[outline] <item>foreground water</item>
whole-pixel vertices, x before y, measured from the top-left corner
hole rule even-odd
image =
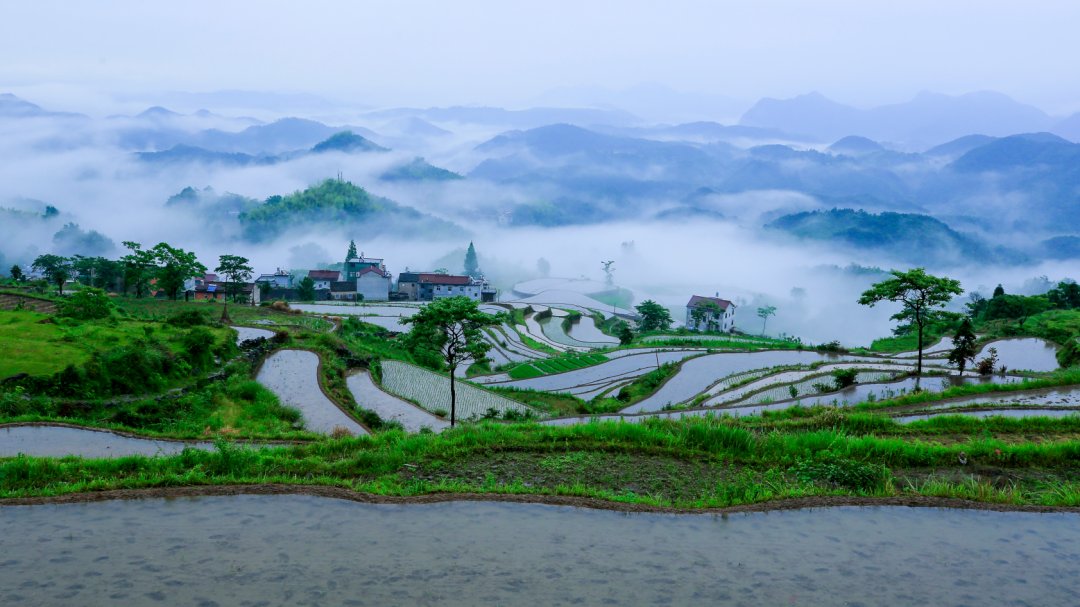
[[[750,605],[1076,605],[1076,577],[1080,570],[1080,515],[1011,513],[892,507],[854,507],[720,516],[628,514],[563,507],[481,502],[462,502],[426,505],[373,505],[306,496],[233,496],[103,502],[82,504],[0,507],[0,604],[249,605],[385,605],[389,604],[506,605],[595,604]]]

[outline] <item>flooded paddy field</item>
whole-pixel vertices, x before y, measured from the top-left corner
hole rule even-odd
[[[58,425],[33,424],[29,425],[12,425],[0,427],[0,457],[13,457],[20,454],[39,457],[62,457],[70,455],[92,458],[123,457],[133,455],[172,455],[182,452],[185,448],[214,449],[213,443],[207,442],[164,440],[133,437],[109,431]]]
[[[895,507],[844,507],[721,515],[626,513],[548,505],[488,502],[384,505],[299,495],[245,495],[0,507],[0,603],[11,606],[48,604],[339,605],[429,604],[451,605],[682,604],[777,605],[1074,605],[1075,581],[1080,568],[1080,515]]]

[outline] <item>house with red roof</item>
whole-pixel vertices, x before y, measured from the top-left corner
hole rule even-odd
[[[734,315],[736,306],[733,302],[720,298],[718,292],[715,297],[693,295],[686,306],[686,319],[685,324],[688,329],[704,331],[726,332],[730,333],[735,331]]]

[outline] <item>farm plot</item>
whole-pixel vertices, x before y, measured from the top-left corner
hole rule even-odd
[[[576,357],[563,357],[555,359],[549,359],[534,361],[527,364],[520,365],[510,370],[509,375],[512,379],[526,379],[538,377],[543,375],[561,373],[607,362],[607,358],[599,354],[587,354]]]
[[[319,359],[317,355],[311,352],[302,350],[281,350],[268,357],[260,369],[256,380],[276,394],[283,404],[299,410],[303,417],[305,428],[314,432],[329,434],[339,428],[343,428],[356,435],[367,435],[368,431],[327,398],[320,387],[318,377]]]
[[[820,361],[864,360],[858,357],[843,357],[807,351],[762,351],[758,352],[720,353],[703,356],[689,361],[652,396],[623,410],[622,413],[636,413],[660,410],[666,406],[682,404],[703,393],[719,379],[738,373],[763,368],[799,364],[807,364]]]
[[[885,400],[902,396],[910,393],[918,386],[921,390],[929,392],[939,392],[950,387],[967,384],[996,383],[1011,383],[1022,381],[1022,377],[964,377],[950,376],[948,377],[923,377],[917,381],[916,378],[906,378],[901,380],[881,383],[860,383],[839,391],[803,396],[793,399],[789,396],[778,402],[785,407],[797,403],[806,406],[822,405],[849,406],[864,402]]]
[[[1059,366],[1056,357],[1058,346],[1045,340],[1037,338],[1014,338],[992,341],[984,346],[976,358],[988,357],[990,348],[995,348],[1001,365],[1013,370],[1025,370],[1041,372],[1055,371]]]
[[[650,371],[665,363],[681,361],[700,352],[692,350],[672,350],[621,357],[604,363],[567,372],[535,378],[505,382],[499,384],[511,387],[556,392],[573,392],[574,388],[594,389],[604,383],[611,383],[620,379],[632,378]]]
[[[274,336],[274,332],[266,329],[255,328],[239,326],[232,326],[231,328],[237,331],[237,343],[239,344],[244,341],[262,338],[268,339]]]
[[[835,385],[833,377],[829,374],[818,374],[806,378],[801,381],[782,385],[775,385],[733,401],[726,403],[732,406],[738,406],[744,404],[767,403],[771,402],[805,398],[809,395],[815,395],[835,392]],[[886,382],[896,378],[896,373],[887,371],[859,371],[854,378],[857,384]],[[794,396],[791,395],[794,388]]]
[[[440,415],[449,415],[450,405],[450,382],[448,377],[399,361],[388,360],[381,362],[383,387],[392,394],[416,403],[430,412]],[[466,382],[457,382],[456,388],[458,417],[464,420],[482,418],[489,409],[494,409],[501,414],[512,411],[522,414],[530,412],[536,414],[533,409],[523,404],[481,389]]]
[[[348,387],[359,406],[367,410],[373,411],[386,421],[398,421],[407,432],[418,432],[425,427],[439,432],[449,426],[449,422],[413,404],[385,392],[376,385],[365,370],[349,376],[346,381]]]
[[[571,323],[568,335],[572,338],[587,345],[593,345],[597,347],[613,346],[619,343],[618,339],[604,333],[597,327],[595,319],[588,314],[584,314],[577,323]]]
[[[736,402],[751,394],[773,387],[780,386],[787,390],[787,385],[803,381],[809,378],[823,376],[840,369],[859,369],[865,371],[875,371],[888,372],[893,375],[914,370],[910,365],[899,363],[883,363],[879,364],[863,363],[839,363],[841,364],[824,365],[815,369],[795,369],[771,373],[772,369],[765,369],[727,377],[705,393],[712,397],[704,404],[709,407]],[[796,387],[801,395],[807,391]],[[743,384],[732,388],[735,384]]]

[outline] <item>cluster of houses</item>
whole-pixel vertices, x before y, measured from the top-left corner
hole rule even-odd
[[[259,275],[253,282],[232,286],[245,300],[257,304],[263,301],[312,299],[316,301],[429,301],[445,297],[464,296],[479,302],[495,302],[497,292],[485,279],[462,275],[453,275],[442,272],[402,272],[395,283],[382,258],[370,258],[360,253],[347,255],[341,270],[321,269],[310,270],[305,277],[298,277],[280,268],[273,273]],[[223,299],[229,286],[214,274],[206,274],[203,278],[190,281],[187,298],[198,300]],[[302,297],[299,283],[306,278],[312,279],[314,297]]]

